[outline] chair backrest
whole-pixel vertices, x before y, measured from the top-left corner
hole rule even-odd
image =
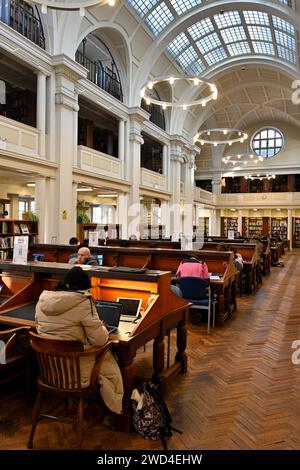
[[[205,279],[197,277],[186,276],[188,277],[182,277],[177,281],[182,293],[183,298],[188,299],[192,299],[196,300],[207,299],[209,294],[209,282]]]
[[[29,327],[18,327],[13,329],[3,330],[0,331],[0,365],[5,364],[12,358],[17,359],[21,355],[25,354],[28,350],[28,333],[31,328]]]
[[[84,355],[84,350],[83,345],[80,341],[53,339],[40,336],[32,332],[29,333],[30,344],[36,354],[38,362],[40,374],[40,380],[43,384],[52,388],[67,390],[81,390],[80,357]]]

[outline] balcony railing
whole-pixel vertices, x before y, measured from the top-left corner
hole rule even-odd
[[[118,79],[117,74],[110,69],[106,67],[104,68],[100,60],[96,61],[92,61],[85,56],[78,50],[76,53],[76,61],[87,69],[88,69],[88,79],[117,99],[122,102],[123,98],[122,90],[120,81]]]
[[[43,49],[45,49],[45,39],[41,22],[39,18],[35,16],[34,9],[30,5],[23,1],[19,0],[0,0],[0,20],[5,23],[36,44]]]

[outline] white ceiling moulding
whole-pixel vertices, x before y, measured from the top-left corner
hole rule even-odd
[[[42,14],[47,14],[48,8],[63,11],[74,11],[78,10],[81,17],[85,15],[85,9],[98,6],[102,6],[106,5],[113,6],[115,5],[115,0],[86,0],[70,2],[69,0],[64,1],[46,0],[28,0],[30,3],[40,5]]]

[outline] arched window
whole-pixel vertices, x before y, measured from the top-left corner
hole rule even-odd
[[[266,158],[272,157],[279,153],[283,146],[283,136],[281,132],[277,129],[270,127],[264,127],[256,132],[253,136],[251,141],[251,145],[252,149],[256,154]]]
[[[123,96],[121,82],[118,69],[112,55],[107,47],[99,37],[92,33],[91,33],[82,41],[76,53],[75,60],[86,68],[87,68],[89,72],[87,78],[108,93],[120,101],[123,101]]]

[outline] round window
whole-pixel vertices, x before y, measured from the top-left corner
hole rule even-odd
[[[279,153],[283,146],[283,136],[281,132],[277,129],[273,128],[263,128],[258,131],[254,134],[252,138],[251,145],[252,149],[256,154],[266,158],[274,156]]]

